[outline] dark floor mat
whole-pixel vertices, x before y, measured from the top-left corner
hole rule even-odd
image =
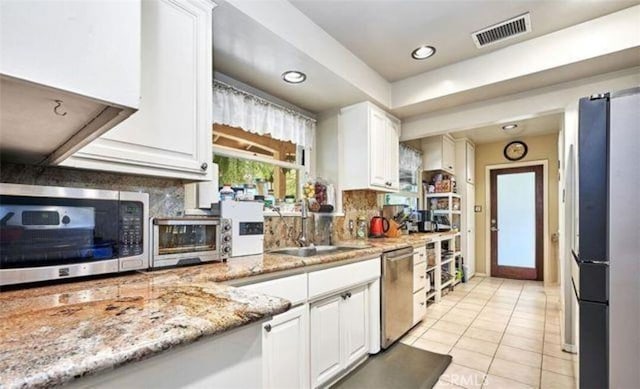
[[[385,351],[371,357],[365,362],[330,388],[335,389],[394,389],[398,388],[407,389],[430,389],[436,384],[439,378],[452,361],[452,356],[439,354],[398,343]]]

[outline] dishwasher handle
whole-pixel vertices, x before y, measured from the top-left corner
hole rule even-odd
[[[390,258],[386,258],[387,263],[388,262],[392,262],[392,263],[405,260],[408,258],[412,258],[412,256],[406,255],[405,256],[401,256]]]
[[[386,252],[383,255],[386,260],[390,260],[395,259],[399,257],[405,257],[411,255],[412,257],[413,253],[413,249],[412,247],[408,247],[406,248],[400,249],[392,251]]]

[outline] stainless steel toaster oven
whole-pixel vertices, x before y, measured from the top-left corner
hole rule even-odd
[[[232,241],[232,225],[230,220],[217,217],[195,217],[165,218],[152,218],[152,255],[151,268],[196,264],[214,261],[225,261],[231,253]]]
[[[11,184],[0,184],[0,286],[118,272],[149,268],[148,244],[148,194],[142,193],[60,187]]]

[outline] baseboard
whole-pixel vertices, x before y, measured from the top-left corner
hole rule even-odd
[[[568,343],[562,343],[562,348],[563,350],[573,354],[577,354],[577,349],[576,345],[566,344]]]
[[[475,276],[483,277],[487,277],[487,274],[485,273],[475,272],[474,275]],[[473,277],[473,276],[471,277],[472,279]]]

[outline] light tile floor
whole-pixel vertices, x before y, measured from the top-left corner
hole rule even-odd
[[[559,287],[545,288],[541,282],[523,281],[484,277],[475,277],[465,284],[460,284],[439,302],[428,307],[425,319],[404,337],[400,342],[430,351],[452,355],[453,362],[440,378],[436,388],[535,388],[550,389],[575,387],[575,356],[562,351],[560,343]]]

